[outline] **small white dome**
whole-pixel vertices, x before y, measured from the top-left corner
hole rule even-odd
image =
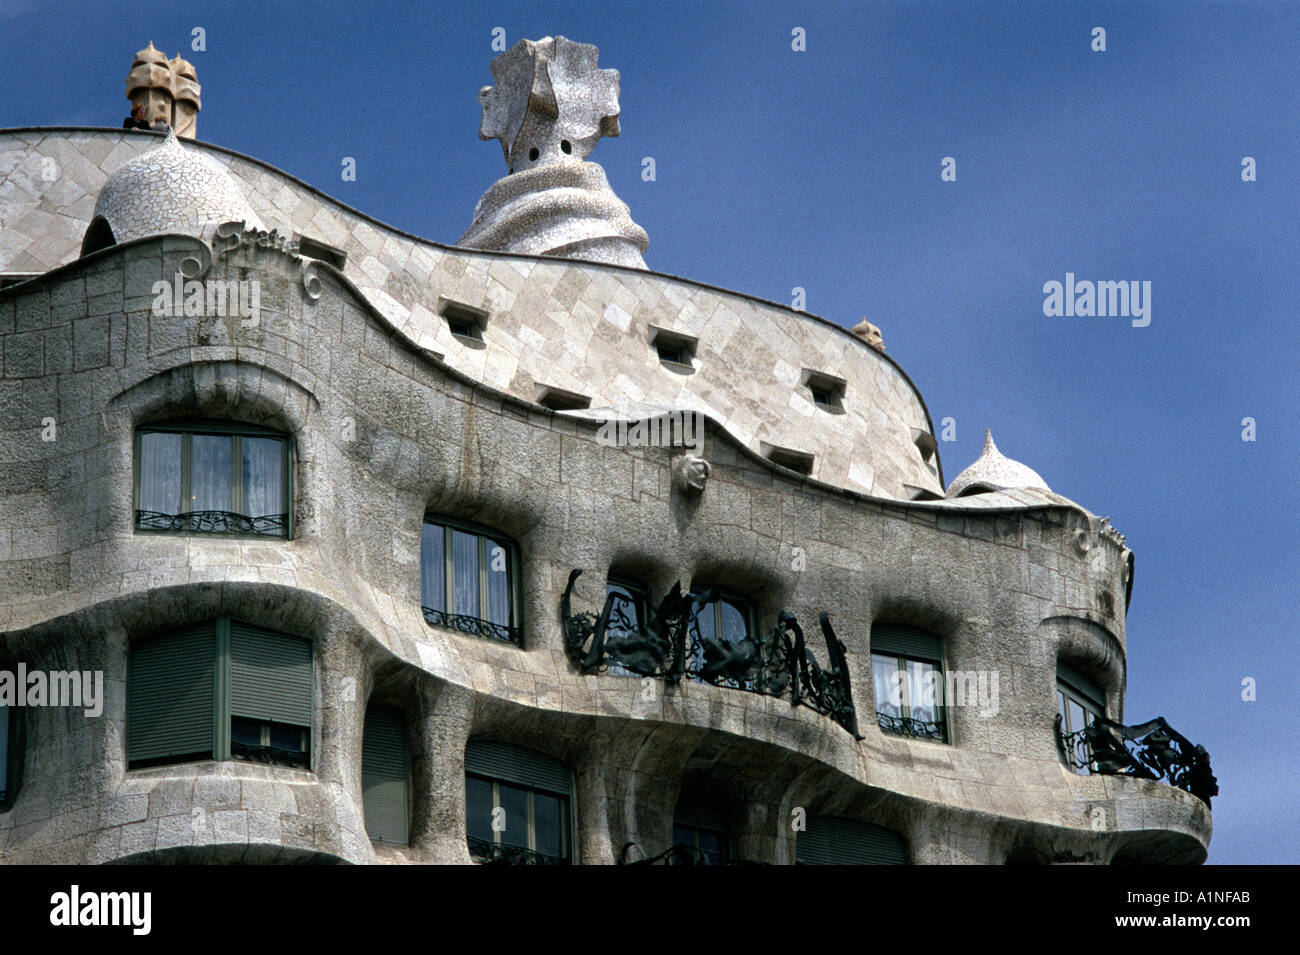
[[[218,164],[197,150],[183,148],[172,131],[163,143],[121,166],[109,177],[98,197],[83,254],[107,244],[118,244],[151,235],[179,234],[201,237],[221,222],[244,221],[248,227],[260,229],[264,227],[231,176]],[[90,240],[101,219],[112,232],[111,243]]]
[[[980,457],[953,480],[947,491],[947,498],[958,497],[965,493],[974,493],[1005,490],[1015,488],[1037,488],[1051,493],[1051,489],[1039,474],[1022,463],[1010,459],[1001,454],[994,443],[990,431],[986,430],[986,440]]]

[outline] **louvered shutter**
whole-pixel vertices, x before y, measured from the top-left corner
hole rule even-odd
[[[408,762],[406,732],[402,712],[380,704],[367,707],[363,734],[362,777],[365,824],[371,839],[379,843],[408,844]]]
[[[232,620],[230,627],[230,716],[311,728],[312,724],[312,645],[308,640],[262,630]]]
[[[807,830],[797,835],[796,858],[799,863],[816,865],[907,864],[907,851],[905,841],[899,833],[863,821],[827,816],[809,817]]]
[[[940,638],[929,632],[910,626],[894,624],[876,624],[871,627],[870,648],[872,652],[899,655],[921,660],[942,661],[942,642]]]
[[[553,757],[509,743],[481,740],[469,740],[465,753],[465,771],[527,787],[569,796],[571,791],[571,779],[568,766]]]
[[[128,669],[127,746],[128,763],[159,758],[200,754],[213,755],[215,627],[210,623],[173,634],[136,643],[131,648]]]
[[[674,811],[674,826],[704,829],[723,832],[727,832],[729,827],[726,814],[715,805],[687,800],[679,800]]]
[[[1058,661],[1057,668],[1057,678],[1095,704],[1097,708],[1104,713],[1105,709],[1105,693],[1096,682],[1065,662]]]

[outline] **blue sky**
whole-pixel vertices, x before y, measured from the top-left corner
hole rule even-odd
[[[988,426],[1003,452],[1036,468],[1056,491],[1113,520],[1136,553],[1126,717],[1134,723],[1160,714],[1210,751],[1220,785],[1210,863],[1298,862],[1300,747],[1294,727],[1300,684],[1289,656],[1296,645],[1300,507],[1288,482],[1300,463],[1297,324],[1300,187],[1300,5],[1293,3],[900,2],[791,4],[373,3],[73,3],[0,0],[0,125],[119,125],[127,110],[123,84],[132,53],[149,42],[193,61],[204,93],[199,138],[263,159],[384,222],[436,241],[453,243],[468,225],[477,197],[506,171],[498,143],[478,141],[478,87],[490,83],[492,28],[504,27],[508,42],[557,34],[599,45],[602,65],[622,72],[622,137],[601,142],[593,154],[650,238],[649,267],[788,303],[794,286],[807,289],[807,310],[850,326],[866,315],[924,394],[934,419],[955,418],[958,437],[939,446],[948,481],[976,457]],[[1081,279],[1151,281],[1151,325],[1136,329],[1124,318],[1045,317],[1042,285],[1069,272]],[[357,181],[341,181],[341,157],[356,157]],[[941,182],[940,161],[957,159],[957,182]],[[1094,26],[1106,28],[1107,52],[1090,49]],[[1242,182],[1244,156],[1255,157],[1258,181]],[[641,181],[644,156],[655,157],[657,181]],[[206,52],[190,50],[193,27],[206,30]],[[1242,418],[1256,419],[1257,441],[1242,441]],[[1241,700],[1245,677],[1257,680],[1257,702]],[[793,28],[806,30],[807,51],[791,50]]]

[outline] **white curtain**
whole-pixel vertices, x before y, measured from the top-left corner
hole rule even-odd
[[[242,512],[246,517],[258,517],[282,514],[284,503],[282,481],[283,442],[279,439],[244,436],[241,440],[242,446],[241,456],[243,501]]]
[[[140,448],[139,474],[140,478],[139,509],[168,514],[176,514],[181,512],[181,434],[146,432],[141,435]]]

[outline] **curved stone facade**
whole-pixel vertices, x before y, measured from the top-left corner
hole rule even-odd
[[[207,251],[198,240],[168,236],[117,246],[0,292],[5,427],[0,504],[0,628],[5,656],[48,669],[103,669],[108,683],[103,717],[45,707],[26,714],[22,790],[0,818],[0,855],[5,862],[228,861],[466,862],[464,751],[470,737],[507,739],[557,757],[573,770],[576,860],[613,863],[627,841],[657,853],[672,841],[672,807],[686,780],[711,792],[726,811],[740,856],[779,863],[793,861],[792,809],[861,818],[903,833],[912,862],[1203,861],[1211,815],[1201,800],[1160,782],[1073,774],[1060,763],[1053,724],[1058,660],[1086,670],[1105,692],[1107,716],[1122,719],[1129,551],[1093,516],[1050,492],[1029,488],[933,502],[893,500],[926,469],[904,428],[929,425],[919,398],[893,363],[835,328],[785,309],[649,273],[452,250],[380,233],[374,226],[251,163],[229,159],[233,174],[277,183],[247,194],[269,223],[298,222],[350,252],[344,274],[322,264],[315,288],[243,250],[214,260],[209,279],[256,278],[261,282],[261,321],[157,316],[150,289]],[[845,413],[858,443],[883,442],[872,481],[806,480],[756,454],[763,411],[728,408],[710,416],[701,453],[711,466],[702,494],[674,487],[671,447],[608,447],[596,422],[538,407],[518,382],[555,340],[576,367],[619,322],[628,334],[668,314],[699,329],[702,352],[713,321],[735,322],[736,344],[707,355],[755,368],[795,342],[800,359],[838,356],[849,388],[893,399],[898,420]],[[574,603],[598,610],[606,574],[637,574],[658,594],[673,584],[723,587],[755,602],[764,630],[786,609],[808,625],[826,611],[844,643],[862,740],[828,718],[783,699],[684,680],[646,697],[641,679],[578,674],[567,657],[557,609],[571,570],[584,569]],[[130,641],[225,615],[312,640],[316,654],[313,771],[209,761],[127,771],[124,744],[126,658]],[[184,416],[267,424],[292,436],[295,450],[293,538],[249,540],[133,532],[132,439],[137,426]],[[425,513],[454,514],[510,536],[520,550],[523,645],[498,644],[427,624],[420,609],[420,533]],[[883,734],[875,724],[870,652],[872,622],[916,624],[942,637],[950,668],[1001,674],[1001,706],[994,715],[954,706],[947,744]],[[379,700],[404,712],[411,734],[411,845],[378,847],[367,838],[361,799],[361,739],[366,702]],[[502,335],[475,366],[434,331],[425,305],[434,291],[493,305],[489,326],[540,339],[491,373]],[[132,135],[49,133],[45,145],[8,133],[4,147],[83,153],[114,139],[131,153]],[[423,270],[409,315],[375,299]],[[791,397],[765,433],[804,433]],[[572,319],[545,330],[506,316],[551,314],[561,304]],[[41,440],[49,409],[57,409],[57,440]],[[59,254],[41,239],[20,255]]]

